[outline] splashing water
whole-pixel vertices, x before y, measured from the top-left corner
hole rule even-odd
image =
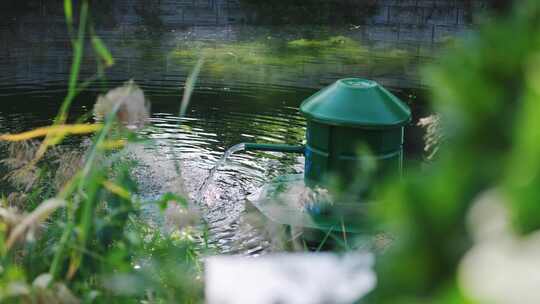
[[[216,163],[212,168],[209,173],[209,174],[205,179],[198,190],[195,199],[198,202],[203,202],[204,196],[210,186],[214,180],[214,177],[219,168],[228,161],[228,160],[234,153],[239,152],[245,150],[245,146],[244,142],[239,144],[235,145],[228,149],[224,154]]]

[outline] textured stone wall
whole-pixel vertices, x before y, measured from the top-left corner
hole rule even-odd
[[[484,11],[486,6],[486,2],[478,0],[379,0],[378,4],[377,14],[370,19],[370,28],[372,31],[370,37],[377,40],[423,42],[438,43],[444,41],[448,36],[453,36],[457,33],[469,31],[476,21],[476,16]]]
[[[475,22],[477,14],[485,10],[486,0],[371,0],[376,4],[374,12],[370,11],[366,19],[364,14],[359,14],[358,24],[351,24],[360,28],[368,28],[370,32],[365,38],[372,40],[389,41],[418,41],[434,43],[439,43],[449,36],[453,36],[457,33],[468,31]],[[126,27],[143,24],[151,26],[158,25],[168,28],[191,26],[219,26],[234,25],[254,22],[252,15],[265,13],[251,11],[249,5],[242,5],[241,0],[115,0],[114,4],[109,4],[112,9],[106,8],[104,12],[99,12],[100,6],[95,4],[97,11],[94,15],[99,19],[96,24],[111,28],[119,26]],[[26,15],[3,18],[2,23],[15,28],[30,26],[35,23],[63,22],[63,11],[60,3],[49,3],[45,0],[42,5],[34,8],[31,12]],[[304,12],[293,12],[293,14],[301,14]]]
[[[487,1],[481,0],[378,0],[376,13],[370,17],[366,24],[358,26],[355,34],[362,41],[368,42],[372,49],[386,49],[393,48],[407,51],[412,56],[416,66],[436,60],[438,51],[445,41],[451,38],[471,34],[477,25],[479,18],[487,9]],[[416,69],[405,68],[402,72],[391,77],[387,75],[388,85],[403,87],[424,85],[419,77]]]
[[[375,14],[365,20],[359,20],[359,23],[382,26],[379,32],[383,34],[387,32],[389,37],[397,36],[395,40],[401,36],[405,39],[429,39],[433,41],[439,41],[447,34],[465,29],[474,21],[476,13],[485,9],[487,1],[481,0],[374,0],[376,8]],[[186,25],[221,25],[240,24],[250,20],[250,15],[254,13],[249,11],[249,6],[242,6],[240,0],[158,0],[160,11],[160,16],[165,26]],[[137,6],[140,1],[136,0],[120,0],[117,5],[120,11],[124,12],[123,16],[118,16],[123,22],[141,21],[133,8]],[[411,36],[411,32],[419,33]]]

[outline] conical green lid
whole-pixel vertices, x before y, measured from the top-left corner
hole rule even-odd
[[[401,126],[409,122],[411,118],[411,112],[407,105],[391,93],[382,87],[375,81],[357,78],[348,78],[340,80],[310,97],[301,104],[300,110],[306,118],[330,125],[375,128],[383,128]]]

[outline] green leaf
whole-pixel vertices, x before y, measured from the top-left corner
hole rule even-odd
[[[107,48],[103,42],[99,37],[94,35],[92,38],[92,44],[94,49],[99,56],[105,63],[105,64],[108,68],[114,64],[114,60],[110,52]]]
[[[64,11],[67,25],[71,30],[73,23],[73,15],[72,0],[64,0]]]

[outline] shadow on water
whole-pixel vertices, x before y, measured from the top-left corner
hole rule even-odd
[[[372,43],[347,26],[295,27],[253,26],[191,26],[160,30],[158,35],[146,27],[123,25],[110,30],[102,30],[98,33],[111,48],[117,64],[107,73],[107,80],[98,83],[78,98],[72,109],[72,118],[90,114],[96,95],[131,78],[141,86],[152,103],[151,125],[140,133],[151,139],[151,143],[131,151],[141,164],[135,171],[141,185],[143,195],[151,198],[168,191],[184,191],[192,200],[197,200],[210,229],[211,241],[223,252],[257,253],[265,250],[270,244],[255,230],[240,229],[241,216],[244,212],[246,199],[274,177],[285,174],[294,174],[303,172],[303,158],[295,155],[269,152],[246,152],[230,155],[230,161],[216,169],[212,169],[228,148],[242,142],[299,144],[304,140],[305,122],[297,110],[301,102],[320,88],[342,77],[357,76],[375,79],[392,90],[413,108],[415,121],[430,110],[422,103],[423,87],[416,76],[415,67],[423,60],[417,54],[393,45],[381,45]],[[50,124],[65,93],[65,84],[68,76],[70,53],[63,23],[59,20],[47,27],[12,25],[2,28],[3,46],[0,53],[0,132],[18,132]],[[202,54],[207,57],[186,117],[177,117],[183,86],[194,62]],[[410,161],[415,161],[422,153],[422,132],[412,125],[407,130],[406,152]],[[95,73],[95,64],[89,59],[83,66],[83,79]],[[174,161],[181,162],[181,177],[176,174]],[[204,199],[196,199],[202,187]]]

